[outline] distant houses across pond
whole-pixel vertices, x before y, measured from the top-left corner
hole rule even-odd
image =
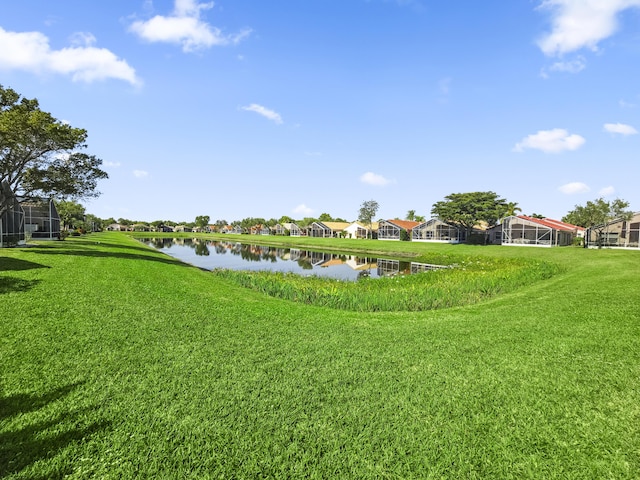
[[[294,222],[280,223],[271,226],[260,224],[245,228],[237,224],[224,226],[210,225],[203,227],[138,224],[126,225],[116,223],[106,226],[106,231],[126,231],[172,233],[214,233],[322,238],[376,239],[390,241],[406,241],[456,244],[465,243],[478,243],[490,245],[548,247],[575,245],[577,239],[589,248],[617,248],[640,249],[640,212],[636,212],[627,220],[622,219],[588,229],[550,218],[539,218],[523,215],[507,216],[491,227],[476,226],[469,232],[463,227],[434,218],[421,222],[396,219],[381,219],[370,224],[359,221],[350,222],[316,221],[303,226]],[[21,199],[12,192],[7,182],[3,182],[0,189],[0,247],[24,244],[28,238],[53,240],[60,238],[61,222],[53,200]]]

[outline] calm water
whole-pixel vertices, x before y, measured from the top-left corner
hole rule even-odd
[[[332,253],[231,242],[196,239],[149,238],[140,240],[146,244],[152,246],[175,258],[198,267],[209,270],[220,268],[236,270],[264,270],[282,272],[289,272],[301,275],[313,275],[344,280],[355,280],[365,277],[378,278],[384,276],[389,276],[419,273],[440,268],[441,266],[405,261],[349,255],[339,255]]]

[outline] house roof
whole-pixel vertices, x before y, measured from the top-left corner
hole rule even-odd
[[[434,225],[446,225],[451,227],[460,229],[460,226],[458,225],[453,224],[445,222],[436,217],[433,217],[423,222],[419,222],[417,226]]]
[[[339,231],[343,230],[348,227],[351,224],[347,222],[331,222],[325,221],[327,222],[319,222],[321,223],[329,228],[334,231]]]
[[[583,227],[571,224],[557,220],[548,218],[542,219],[550,224],[556,224],[558,225],[558,229],[569,229],[575,231],[582,231],[586,229]]]
[[[406,230],[410,230],[416,226],[420,224],[420,222],[405,220],[393,219],[391,220],[387,220],[388,222],[393,224],[401,228]]]
[[[363,229],[368,230],[369,229],[368,225],[363,223],[359,221],[354,221],[349,224],[349,226],[357,225],[358,226]],[[371,229],[373,230],[377,230],[380,223],[376,221],[371,223]]]
[[[546,218],[541,219],[524,215],[519,215],[516,217],[556,230],[571,232],[575,232],[579,230],[584,230],[583,228],[554,219]]]

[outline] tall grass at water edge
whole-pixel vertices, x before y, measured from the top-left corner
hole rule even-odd
[[[473,304],[496,295],[513,291],[519,287],[550,277],[562,269],[559,265],[549,262],[534,260],[460,256],[432,256],[426,259],[430,264],[447,262],[446,267],[420,273],[378,278],[362,278],[355,282],[278,272],[258,271],[234,271],[226,269],[213,270],[214,275],[232,281],[237,284],[281,299],[332,308],[356,311],[420,311]]]

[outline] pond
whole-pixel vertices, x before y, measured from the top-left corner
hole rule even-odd
[[[265,270],[279,272],[288,272],[305,276],[312,275],[351,281],[366,277],[377,278],[398,275],[414,274],[447,267],[416,262],[314,251],[292,248],[287,248],[223,241],[215,241],[202,239],[162,238],[144,238],[140,241],[186,263],[208,270],[219,268],[237,270]]]

